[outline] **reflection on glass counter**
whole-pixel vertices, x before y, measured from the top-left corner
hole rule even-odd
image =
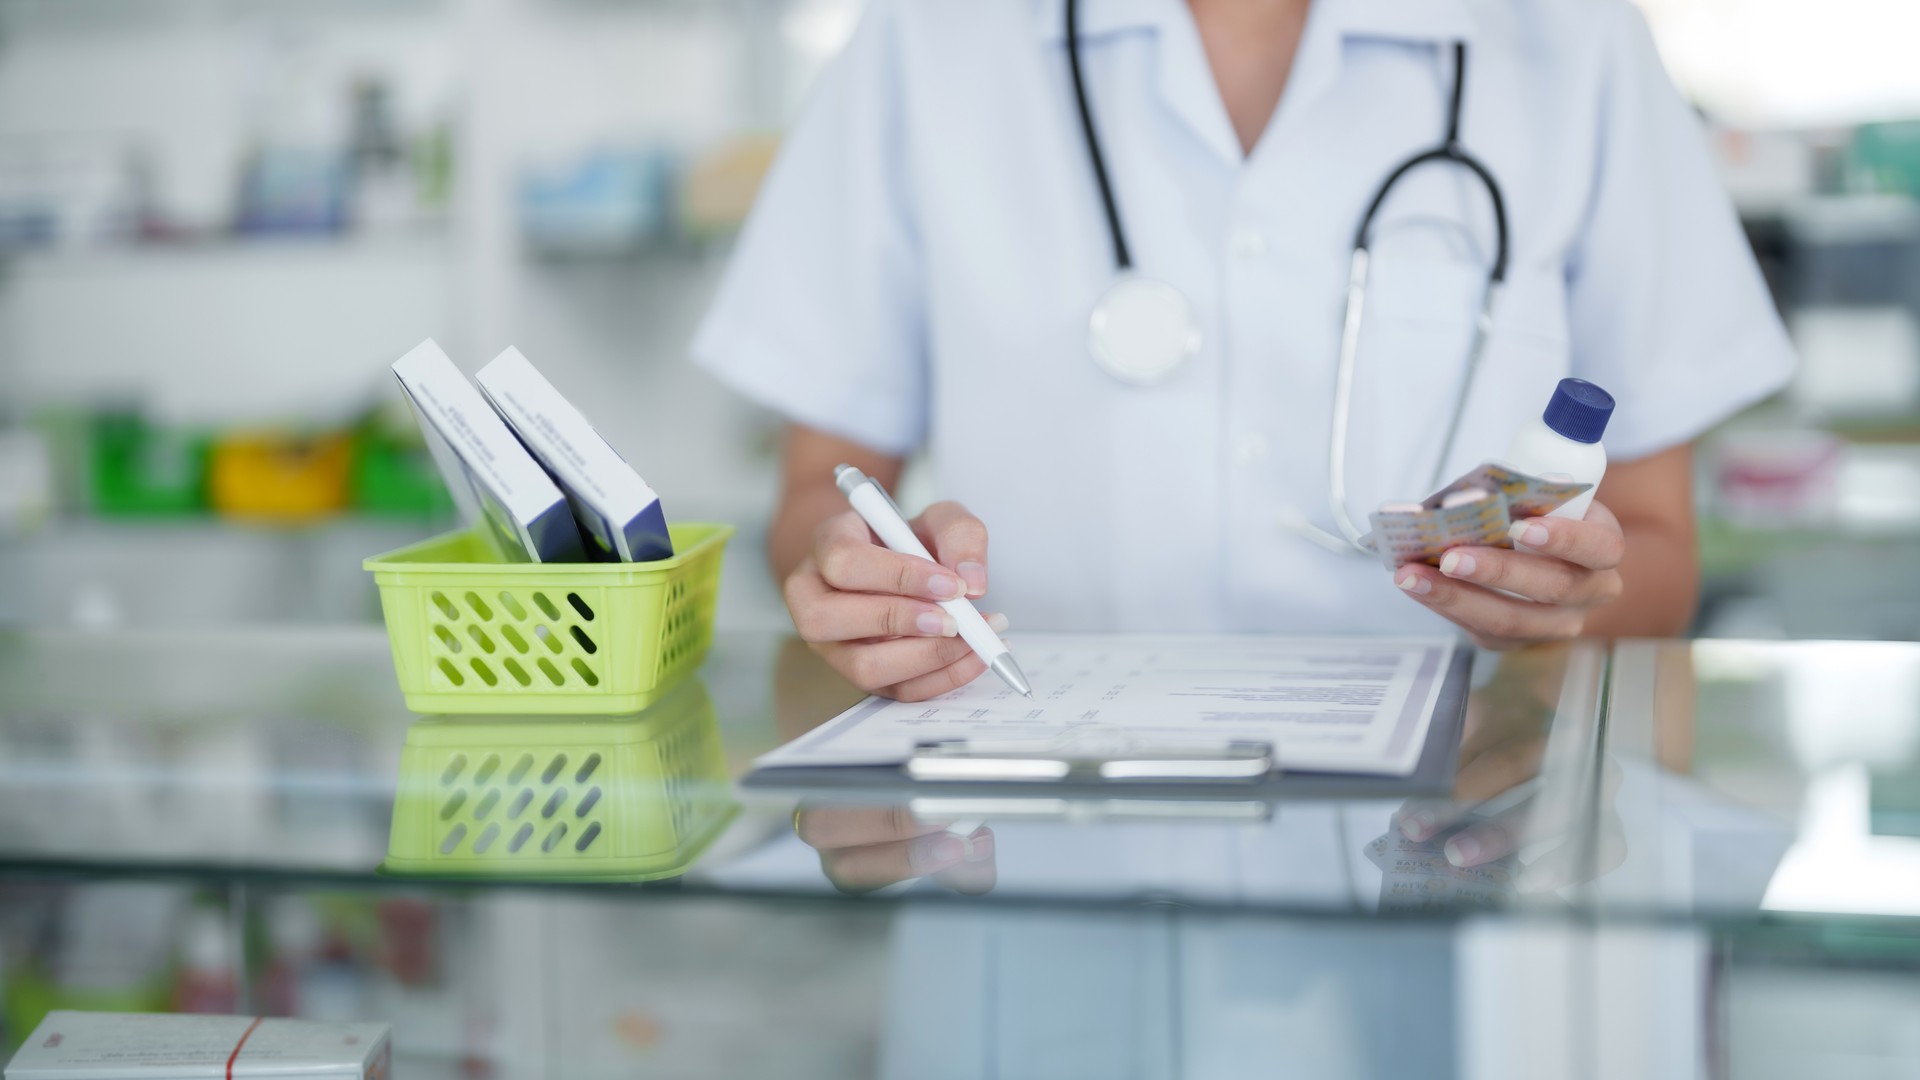
[[[607,894],[601,898],[326,888],[291,883],[222,890],[168,882],[48,881],[0,883],[0,1061],[52,1008],[265,1015],[321,1020],[378,1018],[393,1025],[397,1076],[487,1078],[665,1075],[696,1080],[757,1076],[845,1078],[869,1073],[882,1011],[887,922],[852,911],[785,912],[744,906],[721,908],[663,900],[636,909]]]
[[[1577,800],[1541,780],[1548,768],[1576,777],[1590,737],[1604,653],[1592,645],[1481,657],[1482,672],[1467,705],[1459,783],[1449,798],[1357,798],[1318,786],[1274,798],[1223,786],[1214,793],[1039,791],[1025,797],[997,787],[990,795],[970,795],[965,784],[921,785],[911,791],[808,792],[794,812],[794,831],[815,855],[797,857],[788,838],[700,870],[696,878],[739,890],[793,881],[816,867],[838,890],[854,895],[958,894],[1010,900],[1158,898],[1187,903],[1356,913],[1451,912],[1569,905],[1557,891],[1590,875]],[[792,641],[778,656],[774,698],[784,738],[796,737],[852,702],[842,683],[802,645]],[[1525,845],[1533,865],[1521,866],[1517,853]]]
[[[1920,913],[1920,837],[1911,808],[1920,800],[1920,645],[1905,643],[1625,642],[1616,649],[1610,692],[1608,758],[1624,775],[1619,799],[1629,854],[1616,871],[1596,882],[1593,900],[1605,909],[1821,914],[1831,916],[1909,917]]]
[[[404,875],[501,877],[567,881],[643,881],[674,877],[686,871],[739,810],[731,796],[719,727],[707,689],[697,680],[684,684],[644,712],[633,716],[568,718],[434,717],[412,725],[402,757],[389,855],[382,869]]]
[[[1234,910],[1368,916],[1408,911],[1459,917],[1488,913],[1759,919],[1776,910],[1903,915],[1897,884],[1909,863],[1920,724],[1920,646],[1711,642],[1571,646],[1480,657],[1452,791],[1447,797],[1320,794],[1272,799],[1229,790],[1205,799],[1130,792],[979,799],[959,785],[806,795],[730,789],[758,755],[839,712],[857,695],[792,638],[722,634],[700,680],[649,712],[612,720],[411,718],[400,705],[383,636],[361,631],[260,634],[0,634],[0,866],[169,870],[215,881],[297,875],[371,886],[385,870],[534,883],[673,876],[676,893],[751,898],[967,896],[987,904],[1109,905],[1151,898]]]
[[[1912,867],[1920,755],[1920,645],[1593,642],[1481,658],[1451,795],[1411,798],[1021,800],[984,806],[948,790],[793,802],[728,788],[756,756],[841,711],[856,695],[792,638],[721,635],[702,676],[646,714],[592,721],[409,717],[399,701],[383,635],[374,632],[0,634],[0,982],[9,1041],[53,1007],[229,1011],[389,1020],[406,1076],[989,1077],[1055,1062],[1043,1075],[1235,1076],[1281,1063],[1309,1075],[1554,1076],[1693,1075],[1696,1062],[1753,1061],[1782,1015],[1808,1015],[1824,1062],[1851,1055],[1903,1075],[1916,1057],[1885,1040],[1914,969]],[[523,797],[535,847],[563,820],[568,834],[519,872],[441,874],[436,846],[412,879],[378,872],[407,842],[451,845],[459,859]],[[620,877],[672,874],[672,888],[593,884],[572,875],[622,829],[646,850]],[[1861,1037],[1799,987],[1847,1000],[1875,1025]],[[584,853],[573,846],[594,819],[604,827]]]

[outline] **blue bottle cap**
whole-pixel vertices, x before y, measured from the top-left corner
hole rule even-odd
[[[1591,444],[1601,440],[1615,406],[1615,399],[1601,387],[1582,379],[1566,377],[1559,382],[1542,418],[1550,429],[1573,441]]]

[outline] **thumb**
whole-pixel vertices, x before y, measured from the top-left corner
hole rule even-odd
[[[945,501],[931,505],[916,522],[916,529],[938,562],[955,570],[966,584],[969,598],[983,596],[987,589],[987,564],[988,538],[985,524],[957,502]]]

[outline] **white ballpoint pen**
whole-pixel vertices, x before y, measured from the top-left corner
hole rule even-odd
[[[914,533],[897,506],[879,484],[854,467],[843,463],[835,468],[835,482],[856,512],[889,550],[934,561],[932,556]],[[990,627],[971,602],[963,597],[935,602],[954,619],[960,636],[1000,679],[1017,692],[1031,698],[1032,692],[1027,680],[1005,644]]]

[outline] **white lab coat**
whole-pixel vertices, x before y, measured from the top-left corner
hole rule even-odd
[[[1083,60],[1089,95],[1138,269],[1177,285],[1196,306],[1205,339],[1197,359],[1156,388],[1121,385],[1090,362],[1085,341],[1089,309],[1114,276],[1110,242],[1071,98],[1060,0],[872,0],[858,30],[789,133],[694,349],[706,369],[789,418],[891,453],[928,449],[938,495],[963,501],[986,521],[992,536],[990,605],[1023,628],[1407,633],[1445,625],[1397,591],[1379,563],[1325,551],[1283,527],[1291,513],[1333,529],[1327,498],[1327,440],[1341,306],[1353,233],[1366,203],[1394,163],[1441,141],[1455,39],[1470,51],[1461,140],[1502,183],[1513,233],[1510,277],[1447,475],[1499,454],[1566,374],[1598,382],[1620,402],[1605,441],[1616,462],[1673,447],[1786,383],[1793,357],[1728,200],[1714,177],[1698,121],[1664,74],[1642,19],[1624,0],[1315,0],[1283,99],[1253,153],[1241,155],[1187,5],[1179,0],[1082,0]],[[1487,196],[1464,172],[1426,168],[1397,187],[1378,224],[1354,406],[1349,471],[1353,514],[1424,494],[1464,364],[1495,235]]]

